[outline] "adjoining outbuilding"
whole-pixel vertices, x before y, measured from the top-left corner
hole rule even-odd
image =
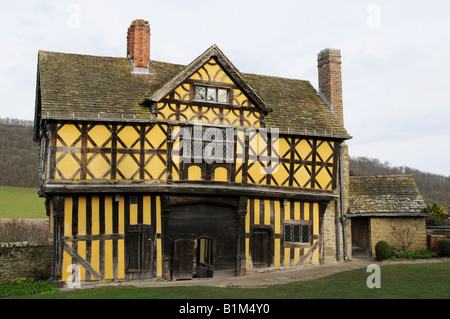
[[[385,240],[393,247],[403,250],[427,249],[426,216],[430,215],[423,212],[426,205],[415,183],[413,176],[409,175],[386,175],[388,176],[350,177],[349,208],[347,216],[351,221],[351,252],[353,258],[375,257],[375,246],[378,241]]]

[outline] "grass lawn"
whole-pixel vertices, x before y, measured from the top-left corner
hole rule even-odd
[[[423,263],[421,264],[389,264],[381,267],[381,288],[367,288],[366,281],[369,275],[365,268],[343,272],[326,277],[309,281],[304,281],[258,289],[200,287],[175,287],[153,288],[115,287],[81,289],[48,295],[36,295],[28,298],[61,299],[406,299],[450,299],[450,263]]]
[[[45,198],[38,198],[37,189],[29,188],[5,187],[1,186],[0,189],[0,218],[24,218],[43,219],[47,219],[45,208]]]

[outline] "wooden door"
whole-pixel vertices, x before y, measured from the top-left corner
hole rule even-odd
[[[153,244],[150,225],[130,225],[127,229],[125,236],[126,252],[126,270],[129,279],[147,279],[152,277],[153,251]]]
[[[251,243],[253,268],[264,268],[272,266],[273,256],[273,249],[271,232],[268,230],[262,229],[260,230],[254,230],[252,234]]]
[[[193,268],[195,252],[194,249],[194,240],[188,239],[179,239],[174,241],[174,250],[173,273],[173,278],[176,280],[183,280],[192,279],[193,275]]]
[[[369,218],[352,218],[351,223],[352,245],[352,258],[369,258],[371,254],[369,242]]]

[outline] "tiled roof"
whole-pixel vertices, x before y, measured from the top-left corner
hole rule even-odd
[[[150,108],[142,103],[150,96],[157,92],[184,70],[186,66],[156,61],[150,61],[150,74],[133,74],[133,68],[127,58],[103,57],[39,51],[38,82],[40,90],[40,102],[36,107],[37,117],[45,119],[66,118],[107,120],[108,119],[131,119],[146,120],[152,118]],[[350,137],[337,118],[318,95],[313,86],[307,81],[296,80],[276,77],[251,74],[239,73],[240,76],[256,94],[268,108],[274,110],[265,117],[267,126],[285,131],[327,134],[346,138]]]
[[[350,177],[349,204],[349,211],[350,215],[357,214],[371,214],[375,215],[402,214],[421,214],[426,205],[411,175],[388,175],[386,176],[354,177]]]

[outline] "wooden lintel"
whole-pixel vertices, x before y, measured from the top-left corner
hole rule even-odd
[[[249,186],[245,187],[241,186],[225,185],[193,184],[177,184],[172,184],[47,184],[43,186],[45,193],[52,194],[95,193],[141,193],[145,192],[171,194],[185,194],[208,195],[238,196],[257,197],[279,198],[288,199],[305,199],[319,201],[329,201],[338,197],[338,193],[327,191],[301,190],[297,191],[284,188]]]

